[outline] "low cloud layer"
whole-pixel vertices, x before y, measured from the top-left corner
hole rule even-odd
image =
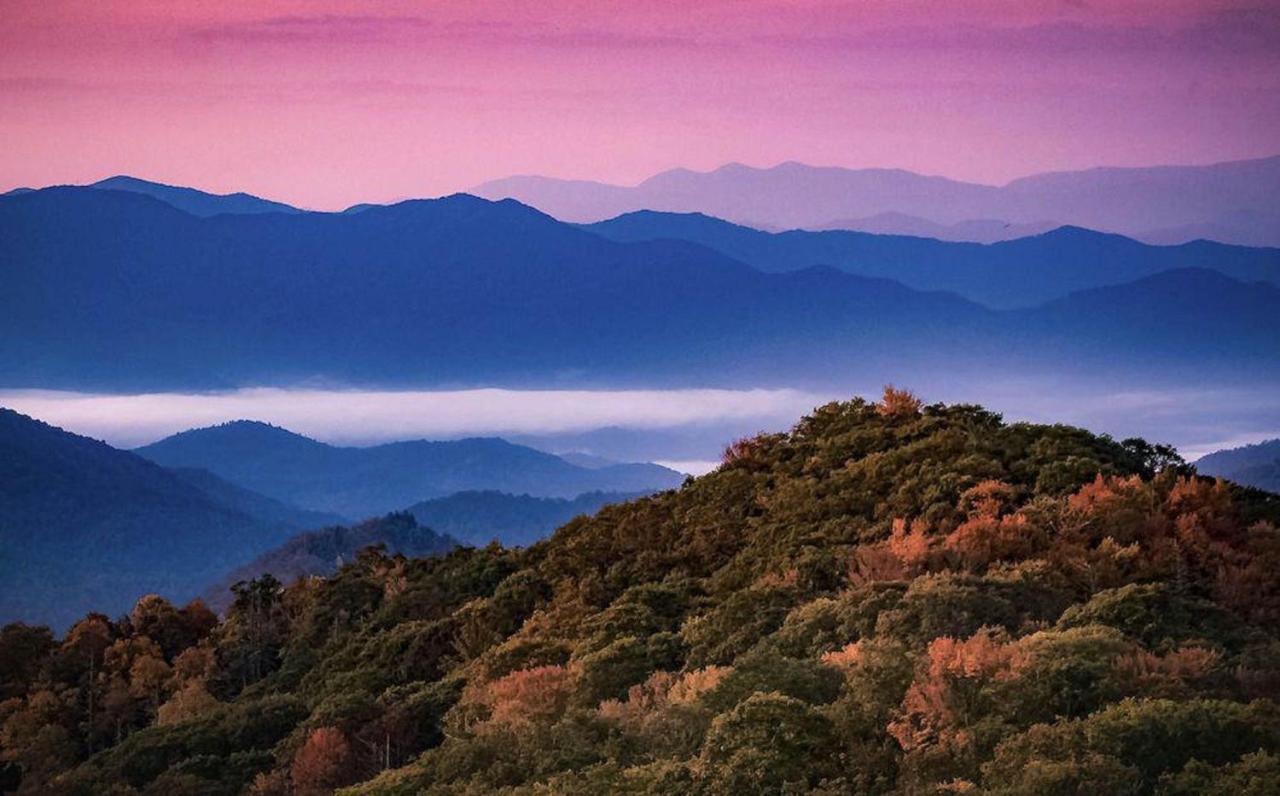
[[[609,427],[656,429],[741,422],[766,427],[783,426],[830,398],[796,390],[714,390],[528,391],[489,389],[454,391],[335,391],[256,388],[209,394],[160,393],[131,395],[100,395],[53,391],[0,391],[0,404],[66,429],[124,447],[142,445],[179,431],[240,419],[262,420],[326,442],[357,444],[419,438],[450,438],[464,436],[559,434]]]
[[[618,460],[666,461],[688,473],[712,468],[725,444],[739,436],[786,429],[815,406],[856,393],[872,399],[879,390],[857,389],[836,395],[792,389],[590,390],[528,390],[386,391],[253,388],[227,392],[200,394],[158,393],[130,395],[103,395],[52,391],[0,390],[0,404],[71,431],[124,447],[138,446],[183,430],[240,419],[265,421],[328,443],[360,445],[407,439],[445,439],[469,436],[499,436],[554,452],[580,451]],[[1012,421],[1067,423],[1121,439],[1132,436],[1174,445],[1190,461],[1212,451],[1280,437],[1280,402],[1274,389],[1229,387],[1126,391],[1106,387],[1026,381],[963,384],[951,383],[910,383],[926,401],[981,403]]]

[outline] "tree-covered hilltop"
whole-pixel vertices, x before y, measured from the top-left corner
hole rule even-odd
[[[0,743],[9,781],[27,793],[324,793],[347,786],[351,793],[747,793],[1262,794],[1280,774],[1280,498],[1195,476],[1171,451],[1135,440],[1119,442],[1070,427],[1010,424],[975,406],[923,406],[908,394],[889,390],[879,404],[857,400],[820,407],[789,431],[732,444],[720,469],[674,490],[604,509],[523,550],[463,548],[436,558],[408,559],[367,551],[327,580],[242,582],[226,618],[216,625],[198,605],[179,610],[151,598],[118,622],[90,615],[58,642],[39,629],[9,625],[0,646]]]

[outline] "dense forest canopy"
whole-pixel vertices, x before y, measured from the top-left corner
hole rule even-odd
[[[1168,448],[1058,426],[1011,424],[976,406],[924,405],[908,393],[888,389],[882,401],[823,405],[788,431],[730,445],[720,469],[671,491],[602,509],[526,549],[460,548],[439,557],[410,559],[369,548],[331,577],[283,584],[270,577],[236,584],[233,604],[221,622],[197,602],[180,609],[152,596],[120,620],[90,614],[59,640],[42,628],[9,624],[0,637],[0,740],[4,785],[26,793],[313,794],[348,788],[350,793],[744,793],[1263,794],[1280,776],[1280,497],[1197,476]]]

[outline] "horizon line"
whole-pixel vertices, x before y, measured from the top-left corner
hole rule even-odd
[[[892,166],[865,166],[819,165],[795,159],[789,159],[766,166],[753,165],[737,160],[727,161],[718,166],[701,170],[678,165],[663,169],[635,182],[624,183],[529,172],[509,174],[489,179],[467,187],[432,195],[423,194],[404,196],[375,201],[365,199],[327,210],[277,199],[239,189],[224,192],[160,178],[143,177],[121,171],[115,171],[102,177],[81,182],[58,182],[41,185],[17,184],[0,186],[0,197],[18,191],[65,187],[89,187],[110,179],[125,178],[169,188],[193,190],[216,197],[247,196],[284,205],[307,212],[341,212],[360,205],[388,205],[421,199],[433,199],[462,194],[485,198],[474,192],[491,184],[516,179],[538,179],[571,183],[584,183],[624,189],[634,189],[660,176],[680,172],[704,176],[735,167],[758,172],[768,172],[792,165],[815,170],[857,172],[894,172],[982,187],[1003,188],[1022,180],[1041,176],[1090,173],[1095,171],[1206,168],[1235,164],[1263,162],[1280,158],[1278,153],[1244,158],[1216,159],[1207,162],[1187,163],[1160,162],[1143,165],[1098,165],[1073,169],[1053,169],[1030,172],[1003,182],[979,182]]]

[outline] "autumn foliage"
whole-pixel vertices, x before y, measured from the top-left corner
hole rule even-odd
[[[296,793],[300,796],[320,796],[331,793],[338,787],[349,783],[352,772],[352,751],[349,743],[341,731],[332,727],[323,727],[313,731],[294,757],[290,768],[292,781]]]
[[[896,388],[892,385],[886,385],[880,402],[875,409],[884,418],[911,418],[919,415],[923,405],[922,401],[908,390]]]

